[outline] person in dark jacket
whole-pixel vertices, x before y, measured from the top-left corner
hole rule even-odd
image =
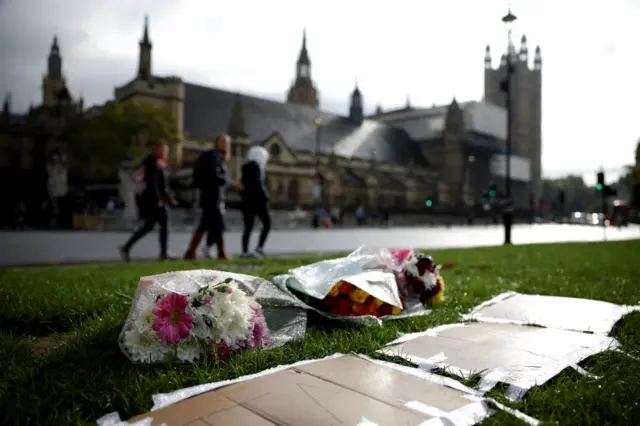
[[[264,257],[264,247],[271,225],[271,221],[268,208],[269,195],[265,182],[266,167],[269,155],[266,149],[260,146],[253,146],[248,150],[247,159],[242,168],[242,175],[241,182],[245,189],[242,194],[242,209],[244,225],[244,229],[242,237],[242,256],[245,257],[251,256],[248,250],[250,237],[254,226],[255,218],[259,218],[263,225],[255,253],[258,257]]]
[[[124,261],[130,261],[130,250],[137,241],[153,230],[154,226],[158,224],[160,228],[160,259],[164,260],[169,258],[167,246],[168,242],[168,206],[177,204],[172,195],[169,188],[169,180],[166,170],[166,164],[169,152],[169,145],[162,141],[157,143],[152,154],[145,158],[143,162],[144,178],[144,188],[139,199],[139,214],[144,223],[119,250]]]
[[[184,257],[186,259],[195,259],[197,247],[206,233],[205,257],[210,257],[210,251],[215,242],[217,246],[219,259],[229,259],[224,246],[224,220],[221,208],[222,194],[231,187],[238,191],[242,191],[242,185],[229,179],[226,166],[230,156],[230,138],[226,135],[222,135],[216,138],[214,148],[203,153],[199,156],[194,165],[193,180],[194,187],[198,192],[198,201],[202,210],[202,214],[200,223],[194,232]]]

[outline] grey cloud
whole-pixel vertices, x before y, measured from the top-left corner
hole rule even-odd
[[[0,97],[6,92],[12,92],[13,109],[17,112],[26,110],[31,103],[37,104],[41,98],[41,79],[46,71],[48,55],[53,36],[58,35],[63,61],[63,68],[69,88],[74,96],[83,96],[87,105],[102,102],[112,97],[114,87],[129,81],[135,74],[137,65],[134,53],[130,58],[98,55],[94,50],[91,41],[106,32],[120,32],[132,35],[131,46],[132,52],[138,48],[137,39],[141,34],[144,14],[149,13],[151,22],[151,35],[153,39],[153,22],[161,20],[171,14],[174,2],[170,0],[139,0],[135,2],[124,0],[113,0],[107,4],[77,0],[0,0],[0,93]],[[216,77],[225,70],[203,71],[192,65],[171,64],[170,73],[199,84],[222,79]],[[322,96],[321,86],[322,108],[345,115],[348,105],[346,93],[344,99],[330,99]],[[283,101],[286,93],[266,93],[255,92],[260,88],[254,87],[248,91],[278,101]],[[161,75],[165,70],[156,68]]]

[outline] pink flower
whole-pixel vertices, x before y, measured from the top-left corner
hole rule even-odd
[[[206,295],[208,296],[205,296],[204,300],[205,304],[211,304],[212,300],[212,296]]]
[[[410,248],[405,249],[391,250],[390,251],[398,265],[400,267],[404,266],[404,265],[410,257],[414,255],[414,250]]]
[[[192,325],[192,316],[185,312],[189,302],[186,296],[175,293],[171,293],[158,300],[156,304],[157,308],[152,311],[155,316],[153,323],[153,328],[156,332],[159,338],[167,343],[176,344],[189,336]]]
[[[226,292],[230,294],[231,292],[232,294],[233,289],[231,287],[227,287],[226,290]]]

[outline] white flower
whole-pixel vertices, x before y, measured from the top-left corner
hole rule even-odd
[[[249,337],[251,321],[253,312],[249,304],[250,300],[243,291],[231,286],[231,293],[224,293],[220,292],[216,294],[211,303],[212,310],[212,314],[215,320],[214,327],[217,338],[217,343],[225,343],[232,349],[237,348],[238,344]]]
[[[134,322],[134,325],[141,333],[152,332],[153,321],[154,319],[153,309],[150,308],[140,312]]]
[[[169,348],[157,339],[154,333],[142,332],[135,328],[124,332],[124,344],[134,362],[152,363],[165,361]]]
[[[202,349],[197,339],[193,337],[189,337],[183,341],[177,346],[177,350],[176,355],[181,361],[192,362],[200,358],[201,357]]]

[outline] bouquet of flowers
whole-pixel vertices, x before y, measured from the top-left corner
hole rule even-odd
[[[328,295],[322,301],[323,310],[333,315],[346,316],[356,316],[371,315],[377,318],[389,315],[397,315],[401,313],[405,307],[403,299],[401,298],[402,307],[398,307],[374,297],[369,294],[364,290],[356,286],[345,280],[341,280],[332,287]]]
[[[269,331],[260,304],[241,290],[231,277],[219,282],[213,282],[200,286],[197,291],[188,294],[163,288],[159,289],[147,282],[141,281],[128,321],[120,337],[120,344],[125,355],[134,362],[147,363],[165,362],[176,360],[190,362],[207,357],[224,359],[236,351],[258,349],[269,346]]]
[[[410,295],[417,295],[421,303],[428,305],[442,303],[444,300],[445,282],[439,271],[444,268],[452,267],[455,263],[450,261],[446,262],[442,265],[436,265],[433,261],[432,257],[423,254],[414,252],[413,249],[391,250],[396,261],[400,266],[400,272],[396,273],[396,279],[401,294],[407,297]]]

